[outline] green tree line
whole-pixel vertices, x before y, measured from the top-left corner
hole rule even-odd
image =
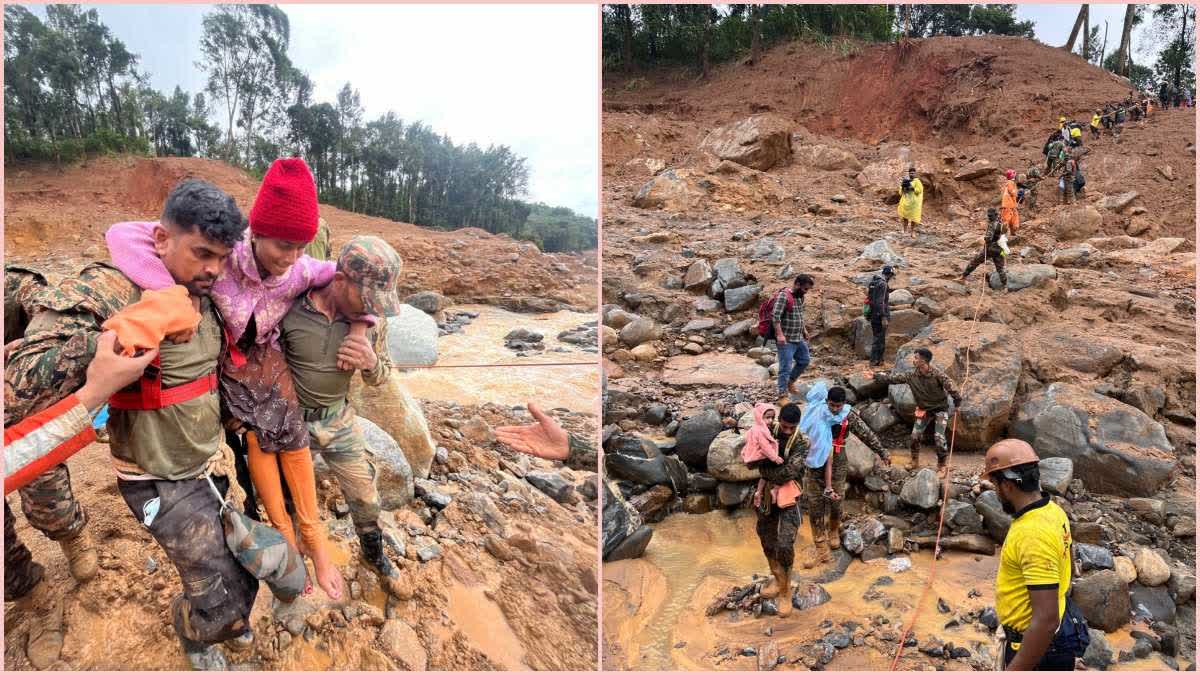
[[[303,156],[313,170],[321,201],[352,211],[439,228],[475,227],[533,241],[548,251],[579,250],[596,246],[596,221],[569,211],[524,201],[530,175],[526,160],[504,145],[458,144],[420,120],[404,121],[392,112],[367,120],[359,93],[347,82],[332,101],[314,101],[314,82],[289,59],[290,27],[285,11],[273,5],[220,5],[204,16],[198,67],[206,76],[205,90],[190,94],[177,87],[169,95],[153,89],[137,58],[101,21],[96,10],[74,5],[47,5],[45,21],[23,6],[5,6],[5,158],[72,162],[88,154],[114,152],[169,156],[192,156],[222,159],[261,176],[278,156]]]

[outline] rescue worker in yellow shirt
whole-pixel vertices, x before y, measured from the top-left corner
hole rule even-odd
[[[1101,125],[1101,117],[1100,110],[1096,110],[1092,116],[1089,128],[1093,139],[1099,139],[1101,135],[1100,127]]]
[[[1005,439],[991,446],[986,452],[983,478],[994,483],[1004,511],[1013,517],[1001,551],[995,590],[997,616],[1005,632],[1003,662],[1005,671],[1074,670],[1075,658],[1083,655],[1089,640],[1086,624],[1079,610],[1068,598],[1072,577],[1072,536],[1067,514],[1040,489],[1039,458],[1029,443],[1016,439]]]

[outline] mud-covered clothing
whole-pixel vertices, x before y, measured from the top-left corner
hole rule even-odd
[[[946,433],[949,420],[949,412],[944,410],[932,413],[933,423],[933,433],[936,451],[939,462],[945,461],[948,455],[948,442]],[[911,441],[915,446],[922,441],[929,424],[931,414],[927,413],[924,417],[915,419],[911,432]]]
[[[340,370],[337,365],[337,353],[350,330],[350,320],[339,316],[332,320],[314,306],[310,294],[305,294],[296,300],[280,323],[280,343],[293,379],[297,398],[301,407],[307,410],[337,405],[345,400],[354,371]],[[365,383],[377,386],[387,377],[392,365],[386,342],[386,321],[380,321],[376,326],[368,328],[367,337],[371,342],[377,358],[376,367],[361,372]]]
[[[794,563],[794,552],[797,532],[802,520],[799,501],[791,506],[783,508],[772,505],[767,515],[759,514],[756,523],[756,531],[765,557],[770,561],[776,562],[786,568],[791,568]],[[782,598],[780,602],[789,602],[791,598]]]
[[[205,479],[195,478],[186,480],[117,480],[117,487],[135,518],[147,529],[175,566],[183,586],[183,594],[175,598],[171,606],[172,621],[178,635],[191,640],[212,644],[244,635],[250,628],[250,615],[258,589],[259,581],[241,565],[226,546],[223,528],[219,515],[220,504]],[[214,482],[223,495],[228,488],[228,478],[213,476]],[[148,503],[156,499],[157,511],[147,526]]]
[[[801,524],[800,500],[788,507],[780,507],[770,499],[766,499],[764,509],[756,510],[757,521],[756,530],[765,555],[769,561],[774,561],[786,567],[791,567],[794,561],[794,547],[797,530]],[[775,436],[784,463],[777,464],[767,458],[746,464],[749,468],[757,470],[768,485],[782,485],[790,481],[801,481],[804,474],[804,461],[808,453],[808,440],[797,427],[792,437],[783,434],[776,426]]]
[[[809,513],[812,525],[818,533],[824,530],[826,519],[840,520],[842,500],[844,500],[848,482],[848,460],[844,451],[831,454],[832,470],[831,488],[843,499],[837,501],[825,496],[825,467],[817,468],[806,468],[803,478],[803,486],[805,506]]]
[[[305,411],[312,452],[321,456],[337,480],[348,507],[357,533],[361,536],[369,533],[382,531],[378,521],[381,509],[380,500],[376,485],[376,468],[368,458],[365,439],[356,421],[357,416],[354,407],[346,402],[337,406]]]
[[[856,411],[851,409],[846,418],[846,436],[854,435],[878,456],[883,459],[887,459],[889,454],[875,433]],[[840,423],[832,426],[832,438],[837,439],[840,434]]]
[[[954,400],[956,406],[961,404],[961,395],[957,387],[948,375],[940,369],[931,365],[927,374],[922,374],[914,370],[906,372],[876,373],[875,380],[891,385],[907,384],[912,392],[916,406],[928,412],[934,412],[948,409],[947,394]]]

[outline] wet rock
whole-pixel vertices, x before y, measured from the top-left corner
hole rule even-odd
[[[837,649],[841,650],[849,647],[852,642],[852,636],[847,632],[833,632],[824,636],[823,640]]]
[[[927,315],[912,309],[894,309],[888,326],[884,354],[889,360],[899,347],[916,337],[931,323]],[[862,358],[869,356],[874,334],[866,317],[858,317],[850,322],[850,338],[854,346],[855,353]]]
[[[647,407],[642,416],[643,421],[652,425],[660,425],[665,422],[669,414],[669,409],[664,404],[654,404]]]
[[[739,506],[746,502],[753,490],[754,484],[750,483],[737,483],[723,482],[718,485],[717,492],[718,503],[724,507],[731,508]]]
[[[1115,631],[1129,622],[1131,610],[1129,588],[1113,570],[1102,570],[1082,576],[1075,584],[1072,597],[1088,621],[1089,626],[1108,632]]]
[[[548,496],[560,503],[567,503],[574,490],[573,484],[564,479],[561,474],[555,471],[531,471],[526,474],[525,478],[528,482]]]
[[[920,509],[930,509],[937,505],[939,497],[939,491],[936,473],[932,469],[923,468],[912,477],[905,481],[900,494],[901,502]]]
[[[870,376],[864,375],[860,369],[854,369],[856,370],[847,377],[847,384],[855,393],[859,398],[874,398],[883,395],[887,389],[887,385],[877,380]]]
[[[865,545],[862,536],[856,527],[851,526],[846,528],[845,532],[842,535],[842,544],[846,551],[854,555],[859,555],[863,550]]]
[[[954,533],[982,534],[984,530],[983,518],[972,504],[956,500],[951,500],[946,504],[945,515],[946,522]]]
[[[1043,489],[1058,495],[1066,495],[1070,483],[1073,478],[1073,462],[1068,458],[1060,457],[1043,458],[1039,463],[1040,484]]]
[[[890,405],[880,402],[872,402],[865,407],[860,413],[861,417],[871,428],[874,432],[879,433],[891,427],[897,423],[899,419],[891,409]]]
[[[630,347],[636,347],[659,337],[660,330],[651,319],[640,317],[620,328],[619,337],[622,343]]]
[[[724,294],[724,302],[726,311],[731,312],[736,312],[757,305],[758,298],[762,288],[760,285],[755,284],[726,290]]]
[[[404,299],[404,303],[415,307],[430,315],[434,314],[446,308],[449,304],[446,298],[439,293],[432,291],[422,291],[410,295]]]
[[[669,514],[669,510],[674,500],[674,494],[670,488],[662,485],[657,485],[644,492],[630,497],[629,502],[641,515],[644,521],[648,523],[659,522]]]
[[[735,482],[756,480],[760,477],[758,471],[750,468],[742,461],[740,453],[746,442],[746,436],[731,429],[720,432],[709,447],[707,458],[707,472],[715,478],[722,481]]]
[[[887,529],[877,518],[868,518],[861,523],[860,528],[858,528],[865,545],[871,545],[883,538],[886,533]]]
[[[1126,501],[1126,507],[1139,518],[1155,525],[1162,525],[1165,518],[1165,504],[1162,500],[1146,498],[1131,498]]]
[[[683,501],[683,509],[686,513],[695,514],[702,514],[713,510],[712,495],[708,494],[688,494]]]
[[[902,553],[905,548],[905,541],[904,532],[898,528],[891,528],[888,532],[888,537],[886,549],[888,554]]]
[[[701,259],[692,263],[685,274],[683,282],[685,288],[689,290],[703,289],[709,286],[713,278],[713,272],[711,267],[706,260]]]
[[[368,439],[368,451],[377,461],[377,465],[386,464],[388,468],[378,477],[381,483],[379,489],[384,508],[390,510],[401,507],[413,494],[401,485],[404,475],[410,471],[412,477],[428,478],[436,449],[421,405],[401,383],[398,373],[392,372],[384,383],[371,387],[364,387],[361,378],[352,378],[348,399],[359,413],[358,422],[366,435],[367,430],[362,420],[370,420],[395,441],[395,446],[385,443],[381,435],[374,446]],[[393,485],[393,495],[385,495],[384,480],[390,480]],[[392,475],[390,479],[384,477],[389,471]]]
[[[389,354],[396,366],[401,367],[408,365],[433,365],[437,360],[437,349],[438,327],[437,322],[422,310],[409,304],[401,304],[396,315],[387,318],[387,346]]]
[[[1195,596],[1196,584],[1195,569],[1175,562],[1172,567],[1171,576],[1168,582],[1168,590],[1178,606],[1183,605],[1192,600]]]
[[[792,156],[791,134],[793,125],[785,118],[772,114],[758,114],[712,130],[705,137],[700,144],[700,149],[710,153],[718,158],[763,171],[790,161]]]
[[[1114,569],[1115,564],[1112,554],[1108,549],[1098,546],[1075,542],[1072,548],[1079,563],[1078,572],[1084,572],[1102,569]]]
[[[1171,570],[1166,560],[1156,551],[1147,547],[1142,547],[1137,552],[1133,561],[1138,573],[1138,581],[1143,585],[1149,587],[1156,587],[1167,583],[1171,575]]]
[[[763,385],[768,383],[768,370],[740,353],[715,353],[702,356],[681,355],[668,359],[662,372],[661,381],[668,386],[685,388],[692,387],[740,387],[746,385]]]
[[[1089,627],[1089,634],[1090,640],[1089,645],[1083,657],[1083,664],[1089,668],[1103,670],[1114,663],[1114,657],[1113,652],[1107,641],[1105,632]]]
[[[1003,542],[1006,536],[1012,521],[1011,516],[1004,512],[1002,505],[996,492],[989,490],[982,493],[975,503],[975,508],[983,518],[986,531],[996,542]]]
[[[668,485],[676,493],[683,494],[687,492],[687,475],[686,466],[676,457],[662,454],[650,440],[630,435],[621,435],[614,437],[606,447],[604,458],[606,474],[614,478],[626,480],[643,485]]]
[[[999,625],[999,620],[995,610],[993,607],[987,607],[980,613],[979,621],[990,631],[994,631]]]
[[[799,584],[794,592],[792,598],[793,608],[803,611],[819,606],[828,602],[832,599],[830,595],[823,587],[818,584],[808,582]]]
[[[1169,592],[1165,586],[1149,587],[1136,583],[1131,586],[1130,601],[1134,617],[1147,617],[1153,621],[1161,621],[1172,625],[1176,618],[1176,605]]]
[[[1126,496],[1151,496],[1165,482],[1177,464],[1171,447],[1160,424],[1133,407],[1069,384],[1056,382],[1040,393],[1034,394],[1020,410],[1012,427],[1012,435],[1030,443],[1041,457],[1066,457],[1071,459],[1088,489],[1096,492]]]
[[[689,492],[712,492],[716,490],[718,483],[716,479],[709,475],[704,473],[694,473],[688,475],[687,482]]]
[[[392,510],[405,507],[414,496],[414,478],[412,470],[404,453],[394,439],[373,422],[362,417],[356,417],[356,421],[363,435],[367,447],[367,451],[376,467],[376,482],[382,508]]]
[[[403,669],[410,671],[426,671],[428,663],[426,651],[417,634],[408,624],[399,619],[390,619],[384,623],[379,635],[379,641],[385,653]]]
[[[709,446],[723,428],[721,416],[715,410],[708,410],[681,421],[676,436],[676,455],[692,468],[703,471],[706,466]]]
[[[865,479],[874,469],[878,457],[856,436],[848,435],[846,440],[845,449],[848,466],[848,476],[852,479],[860,481]]]
[[[859,259],[878,263],[881,265],[891,265],[897,267],[903,267],[906,263],[905,259],[894,251],[887,240],[883,239],[875,240],[865,248],[859,256]]]

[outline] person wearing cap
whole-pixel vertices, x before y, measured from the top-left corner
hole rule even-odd
[[[366,441],[356,421],[357,413],[347,399],[354,370],[361,372],[365,384],[375,387],[388,379],[392,364],[387,347],[386,321],[379,322],[363,336],[350,335],[353,318],[366,314],[378,317],[395,316],[400,310],[396,287],[402,267],[401,258],[388,243],[376,236],[355,236],[341,249],[333,282],[323,287],[312,289],[293,302],[280,324],[280,339],[308,431],[312,451],[321,455],[341,488],[361,544],[361,557],[377,574],[383,587],[391,594],[404,600],[411,599],[412,589],[386,555],[383,544],[383,531],[379,522],[380,500],[375,482],[376,468],[367,460]],[[339,362],[350,364],[352,370],[341,369]]]
[[[1001,219],[1005,225],[1009,236],[1015,237],[1019,223],[1018,204],[1018,192],[1014,170],[1008,169],[1005,174],[1005,181],[1002,189],[1000,215]]]
[[[895,275],[893,267],[885,264],[880,273],[872,278],[868,286],[867,309],[873,337],[869,358],[872,366],[882,366],[885,348],[886,334],[887,327],[890,320],[889,284]]]
[[[1008,291],[1007,276],[1005,269],[1005,252],[1001,245],[1001,238],[1005,233],[1004,224],[999,218],[995,208],[989,208],[987,212],[988,224],[985,232],[983,246],[965,268],[961,276],[961,280],[964,284],[966,280],[975,269],[987,260],[991,261],[999,277],[1001,287]]]
[[[915,239],[916,233],[916,227],[921,223],[923,199],[923,185],[918,177],[915,165],[909,165],[906,177],[902,179],[899,194],[898,213],[902,222],[902,234],[911,234]]]
[[[1039,458],[1031,446],[1020,439],[1004,439],[991,446],[985,453],[985,467],[981,477],[993,483],[1004,511],[1012,516],[1012,522],[1003,543],[995,585],[995,605],[998,619],[1005,632],[1004,667],[1007,671],[1074,670],[1075,653],[1072,648],[1073,628],[1068,621],[1068,593],[1072,577],[1072,534],[1067,514],[1040,489]]]
[[[919,466],[919,448],[932,416],[933,430],[939,472],[944,470],[948,456],[948,444],[946,434],[950,413],[947,399],[952,399],[956,408],[961,405],[962,397],[956,385],[944,371],[932,365],[933,353],[923,346],[915,351],[912,358],[913,370],[906,372],[878,372],[872,374],[874,381],[891,385],[908,385],[915,403],[914,422],[910,437],[910,446],[913,471]]]
[[[236,243],[211,284],[212,298],[221,315],[227,348],[222,350],[220,373],[220,404],[227,431],[226,439],[239,461],[239,479],[247,492],[246,512],[253,517],[257,512],[256,500],[262,504],[272,525],[293,545],[297,544],[293,523],[284,498],[282,483],[286,481],[300,530],[299,550],[312,559],[317,583],[334,600],[341,598],[344,583],[333,559],[320,516],[307,427],[301,411],[290,372],[279,343],[279,324],[295,299],[313,288],[326,286],[334,279],[338,265],[331,261],[318,261],[302,254],[306,246],[316,237],[320,221],[315,183],[305,160],[296,157],[277,159],[265,174],[249,216],[249,236]],[[107,230],[106,238],[115,266],[146,289],[161,289],[170,285],[170,277],[155,256],[154,223],[120,223]],[[366,316],[355,322],[352,335],[361,338],[374,318]]]

